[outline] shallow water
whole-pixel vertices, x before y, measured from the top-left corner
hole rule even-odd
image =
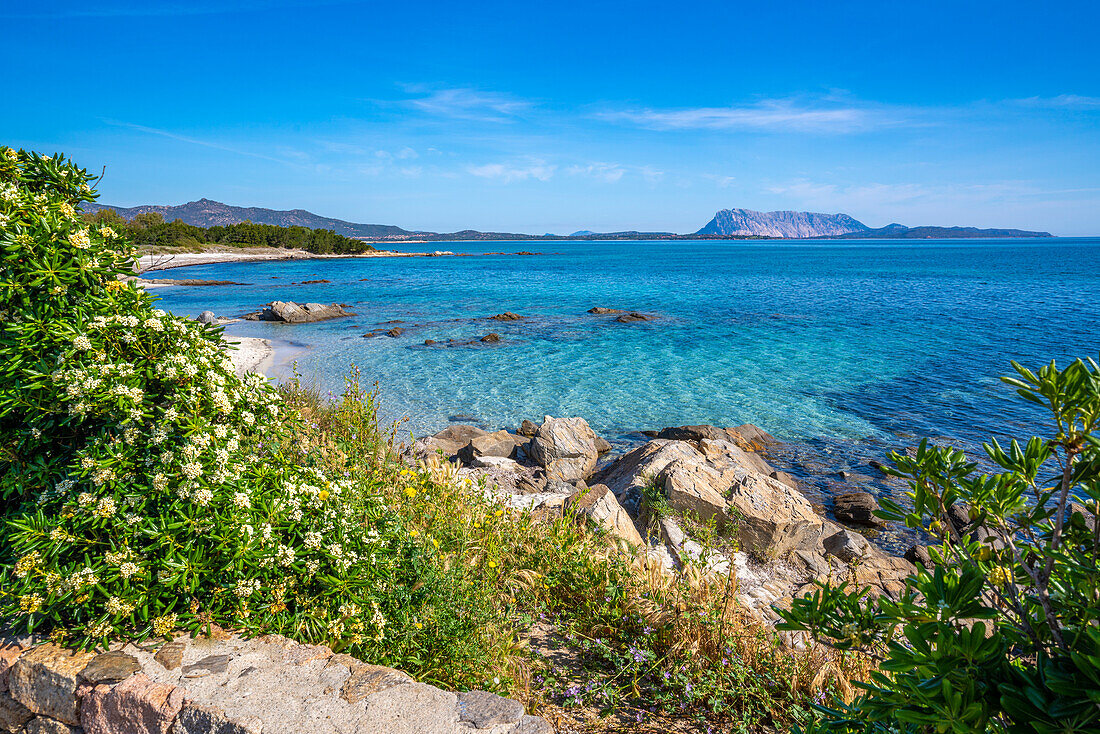
[[[779,462],[810,476],[821,494],[831,493],[828,474],[928,436],[950,439],[972,450],[991,433],[1026,435],[1041,418],[999,381],[1013,359],[1029,364],[1100,354],[1100,239],[973,241],[432,243],[432,247],[458,252],[540,250],[543,255],[318,260],[224,264],[169,270],[163,277],[232,279],[249,286],[158,288],[166,308],[180,314],[240,315],[273,300],[347,303],[356,318],[296,326],[247,321],[227,327],[228,335],[262,336],[310,345],[298,358],[300,372],[326,389],[338,389],[351,364],[360,366],[365,382],[379,382],[386,419],[410,418],[402,431],[433,432],[460,415],[494,429],[545,415],[583,415],[598,432],[623,445],[639,439],[636,431],[690,423],[757,424],[792,445]],[[656,314],[652,322],[624,324],[585,312],[596,305]],[[424,340],[475,340],[491,331],[503,337],[497,345],[425,347]],[[362,334],[383,325],[406,327],[401,337],[362,338]],[[486,321],[485,317],[508,310],[527,317],[519,322]],[[897,492],[876,480],[876,492]],[[331,283],[296,285],[317,278]]]

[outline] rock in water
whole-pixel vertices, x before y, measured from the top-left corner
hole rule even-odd
[[[587,313],[599,315],[610,314],[621,314],[625,312],[621,309],[602,307],[593,307],[587,311]]]
[[[196,319],[199,323],[208,324],[216,323],[217,319],[216,315],[210,310],[204,310]]]
[[[244,319],[258,321],[272,321],[286,323],[307,323],[344,317],[353,315],[338,304],[323,305],[316,303],[299,304],[292,302],[275,301],[260,311],[245,315]]]
[[[512,312],[506,312],[489,317],[489,320],[504,321],[514,321],[523,320],[525,317]]]
[[[872,513],[880,509],[878,504],[873,495],[865,492],[852,492],[838,495],[834,501],[834,512],[836,519],[842,522],[877,527],[886,524],[881,520]]]
[[[568,482],[587,478],[594,471],[598,458],[598,452],[596,447],[595,434],[583,418],[555,418],[546,415],[543,423],[536,432],[529,445],[529,455],[536,463],[545,468],[549,474]]]
[[[653,320],[653,317],[639,312],[631,312],[618,316],[615,320],[616,322],[623,323],[629,323]]]

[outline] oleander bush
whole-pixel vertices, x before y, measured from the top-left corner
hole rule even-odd
[[[784,613],[786,629],[812,632],[816,638],[841,650],[861,650],[878,659],[878,667],[852,704],[821,708],[815,730],[839,732],[1037,732],[1045,734],[1100,731],[1100,526],[1097,521],[1100,492],[1100,366],[1092,359],[1075,361],[1061,370],[1053,362],[1035,372],[1013,362],[1017,375],[1006,379],[1023,399],[1042,407],[1051,416],[1047,434],[1005,446],[993,439],[984,448],[994,473],[984,473],[959,450],[922,442],[914,457],[894,453],[895,475],[910,480],[911,511],[884,500],[882,516],[935,537],[931,568],[920,568],[909,580],[911,593],[899,601],[868,599],[865,589],[823,588]]]
[[[0,617],[28,631],[45,630],[87,646],[114,636],[144,637],[216,623],[246,630],[289,633],[300,639],[325,640],[369,656],[389,647],[391,631],[431,595],[429,560],[403,532],[400,518],[369,490],[344,477],[327,476],[309,457],[291,453],[296,421],[282,409],[282,398],[259,376],[237,377],[226,355],[219,330],[165,314],[145,292],[118,279],[132,268],[130,246],[108,227],[88,225],[79,215],[80,204],[94,197],[87,172],[64,159],[4,148],[0,153],[0,462]]]

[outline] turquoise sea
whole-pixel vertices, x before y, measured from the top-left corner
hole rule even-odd
[[[355,318],[299,326],[244,321],[227,327],[227,335],[266,337],[299,345],[298,370],[324,389],[339,389],[351,364],[361,368],[364,382],[378,382],[386,420],[408,419],[400,433],[424,434],[460,419],[496,429],[548,414],[584,416],[600,434],[622,447],[643,439],[637,431],[691,423],[757,424],[789,444],[775,461],[802,475],[824,496],[835,490],[833,474],[842,468],[866,473],[865,461],[928,436],[976,449],[989,434],[1028,436],[1041,418],[999,381],[1013,358],[1028,365],[1100,354],[1100,239],[1045,239],[1039,240],[891,241],[505,242],[416,245],[459,253],[536,250],[538,255],[477,255],[462,257],[347,259],[222,264],[170,270],[163,277],[235,280],[247,286],[158,288],[164,307],[176,313],[239,316],[273,300],[351,304]],[[655,314],[654,321],[627,324],[585,313],[595,305]],[[404,326],[401,337],[362,338],[368,330]],[[509,310],[525,317],[521,322],[488,321],[486,317]],[[469,346],[424,346],[428,340],[474,340]],[[475,340],[494,331],[501,342],[487,346]],[[876,478],[877,491],[897,492]]]

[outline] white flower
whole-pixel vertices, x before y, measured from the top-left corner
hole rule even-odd
[[[242,421],[247,425],[253,425],[255,421],[255,417],[253,413],[249,411],[242,411],[241,416]]]
[[[84,351],[92,350],[92,344],[86,335],[78,335],[73,341],[73,346],[78,349]]]
[[[189,479],[193,480],[202,475],[203,471],[202,464],[192,461],[182,465],[181,468],[182,473]]]
[[[127,561],[121,564],[119,571],[122,578],[127,579],[139,572],[138,566],[132,562]]]
[[[242,510],[250,508],[250,500],[247,494],[239,492],[234,494],[233,499],[233,503],[237,508]]]
[[[201,506],[206,506],[212,499],[212,492],[206,488],[201,488],[195,492],[194,501]]]
[[[82,250],[87,249],[90,245],[90,241],[89,234],[87,229],[83,229],[69,235],[69,242],[76,248]]]
[[[102,518],[110,517],[115,513],[117,508],[114,499],[110,497],[105,497],[100,499],[96,506],[95,515]]]
[[[305,544],[308,548],[315,549],[320,548],[322,538],[320,533],[314,531],[310,531],[305,534]]]
[[[108,239],[113,238],[117,236],[115,232],[109,227],[105,226],[99,228],[99,232],[101,236]]]

